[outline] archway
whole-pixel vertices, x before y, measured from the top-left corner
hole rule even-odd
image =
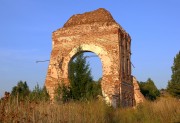
[[[78,53],[73,56],[69,63],[68,68],[69,81],[71,93],[71,98],[76,100],[97,98],[98,96],[102,95],[101,82],[99,79],[99,77],[100,77],[102,78],[102,64],[100,58],[95,53],[88,51],[78,51]],[[101,76],[100,76],[98,76],[98,78],[93,78],[98,74],[101,73]],[[100,63],[98,67],[97,65],[95,69],[95,66],[98,62]],[[94,74],[92,73],[95,72]],[[93,61],[95,62],[92,62]],[[96,71],[93,71],[94,70]]]
[[[64,25],[63,27],[53,32],[52,41],[52,48],[51,57],[46,78],[45,85],[51,98],[54,99],[54,90],[58,83],[62,83],[69,84],[68,73],[68,65],[73,56],[77,53],[77,48],[80,47],[82,48],[82,51],[88,51],[93,52],[98,55],[101,60],[102,64],[102,70],[103,72],[101,85],[104,98],[106,102],[114,107],[116,107],[120,105],[125,106],[132,106],[134,103],[127,103],[129,98],[134,99],[134,94],[132,78],[131,73],[131,61],[130,63],[131,50],[130,49],[131,39],[128,33],[126,33],[124,29],[117,23],[115,21],[107,10],[103,9],[99,9],[94,11],[76,15],[72,16]]]
[[[81,44],[81,45],[74,47],[64,59],[68,60],[67,61],[66,64],[64,61],[64,72],[63,76],[64,80],[67,84],[69,83],[68,74],[69,76],[68,71],[69,63],[76,55],[78,51],[78,48],[81,47],[81,51],[84,52],[92,52],[96,54],[100,58],[102,65],[102,74],[103,72],[102,76],[101,85],[102,93],[105,98],[106,102],[110,104],[111,105],[113,105],[110,98],[109,99],[108,92],[106,91],[110,91],[107,89],[110,88],[112,84],[106,82],[110,78],[112,79],[110,75],[112,70],[111,68],[112,66],[112,60],[111,56],[109,56],[107,51],[102,48],[104,47],[100,45],[100,46],[92,44]],[[110,90],[111,92],[112,94],[114,90]],[[115,102],[113,102],[114,104],[115,106]],[[109,86],[108,84],[109,84],[110,84]],[[107,88],[107,84],[108,86]]]
[[[98,55],[93,52],[89,51],[84,51],[80,53],[83,54],[83,58],[85,58],[86,64],[90,70],[93,81],[97,81],[101,79],[102,79],[103,72],[102,69],[102,62]],[[70,62],[73,61],[74,63],[77,58],[78,54],[76,55],[72,58]],[[70,67],[69,65],[68,72],[70,72]]]

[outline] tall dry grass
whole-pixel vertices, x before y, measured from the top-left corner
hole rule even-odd
[[[123,109],[123,108],[114,109],[108,106],[101,101],[95,100],[96,101],[78,102],[71,102],[63,104],[51,104],[48,102],[31,102],[27,100],[23,101],[11,100],[0,101],[0,123],[18,123],[16,122],[23,123],[121,123],[119,122],[126,123],[163,123],[180,122],[180,103],[177,99],[171,98],[161,98],[154,102],[145,102],[144,104],[140,105],[135,108],[127,108]]]
[[[180,123],[180,101],[176,99],[172,98],[161,98],[154,102],[151,102],[147,101],[142,104],[138,106],[134,109],[130,108],[119,110],[121,109],[116,110],[114,114],[115,114],[114,117],[115,118],[114,121],[117,122],[134,123],[177,123],[175,122]]]

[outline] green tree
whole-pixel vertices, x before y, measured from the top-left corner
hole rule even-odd
[[[152,81],[149,77],[148,80],[145,82],[140,82],[139,84],[141,93],[148,99],[153,100],[155,100],[159,95],[160,97],[160,92],[155,85],[153,81],[153,79]]]
[[[49,95],[47,91],[45,86],[42,88],[40,88],[38,82],[37,84],[33,90],[30,94],[30,100],[43,101],[48,101],[49,99]]]
[[[28,96],[30,92],[29,88],[25,80],[23,83],[23,81],[19,81],[17,84],[17,86],[14,86],[12,89],[11,94],[13,97],[17,97],[17,95],[19,99],[22,99]]]
[[[70,88],[72,96],[72,98],[76,100],[87,99],[95,97],[97,95],[97,91],[96,93],[95,89],[98,89],[99,86],[96,86],[96,85],[93,81],[91,74],[91,70],[89,68],[89,64],[86,63],[86,58],[83,54],[81,50],[81,48],[78,48],[77,54],[75,59],[71,61],[69,66],[70,66],[69,74],[70,84]]]
[[[55,90],[55,100],[58,102],[64,102],[62,103],[68,102],[71,98],[72,100],[72,95],[70,87],[68,87],[63,84],[62,85],[58,84],[58,86]]]
[[[172,72],[172,74],[171,79],[168,83],[167,89],[170,94],[178,98],[180,98],[180,50],[179,52],[174,59],[174,62],[172,68],[171,66]]]
[[[88,97],[90,93],[89,93],[92,88],[92,81],[93,81],[92,79],[91,72],[89,68],[89,64],[86,64],[86,59],[81,51],[81,47],[80,49],[79,47],[77,55],[74,61],[71,61],[70,66],[70,77],[69,75],[70,80],[72,95],[73,98],[77,100],[84,99],[82,98],[87,98],[87,95]]]
[[[97,81],[93,81],[92,85],[92,89],[89,91],[91,98],[96,98],[98,94],[99,95],[102,95],[101,84],[101,82],[102,78],[101,78]]]

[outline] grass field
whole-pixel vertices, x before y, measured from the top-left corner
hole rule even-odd
[[[171,97],[162,97],[157,100],[158,101],[152,102],[147,101],[140,105],[135,108],[123,108],[125,109],[119,108],[115,109],[106,105],[103,101],[96,100],[84,102],[71,102],[63,104],[51,104],[48,102],[41,102],[19,101],[14,100],[4,101],[0,101],[0,123],[57,123],[170,123],[174,122],[176,123],[180,122],[180,101]]]

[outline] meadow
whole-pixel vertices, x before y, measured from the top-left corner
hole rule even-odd
[[[32,101],[24,100],[18,101],[17,99],[1,100],[0,103],[0,123],[121,123],[172,123],[176,123],[180,122],[180,101],[174,98],[170,97],[161,97],[153,102],[147,101],[133,108],[119,108],[115,109],[106,105],[102,100],[82,101],[84,102],[78,101],[74,101],[67,103],[56,103],[52,104],[47,101]]]

